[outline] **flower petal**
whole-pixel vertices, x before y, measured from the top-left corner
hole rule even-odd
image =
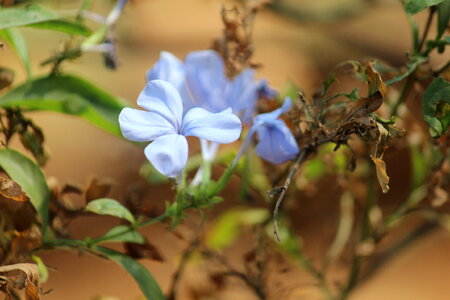
[[[162,51],[160,54],[160,58],[157,62],[147,73],[147,81],[155,80],[159,79],[164,80],[174,85],[178,91],[184,83],[185,72],[183,62],[169,52]]]
[[[180,129],[183,111],[183,107],[180,95],[174,86],[169,82],[162,80],[153,80],[148,82],[146,86],[137,99],[137,104],[145,109],[156,112],[169,121],[176,129]]]
[[[159,172],[168,177],[175,177],[182,172],[186,164],[188,157],[188,145],[187,140],[184,136],[177,134],[172,134],[168,135],[165,135],[158,138],[145,148],[145,154],[147,158]]]
[[[291,159],[295,158],[299,151],[298,145],[290,130],[282,120],[276,120],[257,128],[257,133],[259,138],[259,142],[255,149],[257,154],[264,159],[275,164],[279,164]]]
[[[188,111],[184,117],[183,121],[182,132],[184,136],[196,136],[211,141],[221,143],[230,143],[239,138],[242,128],[239,118],[232,113],[230,108],[219,113],[212,113],[202,108],[196,107]]]
[[[163,135],[175,133],[174,127],[167,120],[157,113],[129,108],[124,108],[119,115],[119,124],[124,137],[132,141],[140,142],[153,140]]]
[[[286,112],[291,108],[292,104],[290,97],[286,97],[282,107],[279,108],[271,112],[267,113],[261,114],[255,117],[255,124],[258,123],[262,123],[269,122],[275,120],[282,114]]]
[[[255,73],[253,69],[247,68],[237,75],[233,80],[229,82],[226,93],[227,101],[232,108],[234,113],[254,105],[258,95],[257,94],[258,86],[254,80]]]
[[[227,79],[225,73],[224,64],[222,59],[217,52],[210,50],[200,51],[192,52],[186,56],[185,62],[186,78],[187,86],[192,99],[196,106],[202,107],[213,112],[219,112],[229,107],[224,98],[224,91],[227,83]]]

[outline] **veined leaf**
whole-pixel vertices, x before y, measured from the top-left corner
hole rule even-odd
[[[129,210],[117,201],[113,199],[103,198],[99,199],[89,202],[85,209],[85,210],[101,215],[108,215],[128,220],[129,222],[133,224],[135,223],[135,219]]]
[[[78,116],[109,132],[121,137],[118,121],[118,116],[121,110],[125,107],[124,103],[110,94],[82,78],[72,75],[65,74],[46,77],[38,77],[18,86],[0,98],[0,107],[19,107],[24,110],[40,110],[53,111]]]
[[[434,137],[439,137],[447,130],[450,124],[450,83],[441,78],[436,78],[427,88],[424,94],[422,102],[422,113],[423,113],[425,122],[429,125],[430,134]]]
[[[28,26],[37,28],[48,29],[73,34],[88,36],[92,33],[90,30],[80,23],[75,22],[65,19],[52,11],[35,4],[31,4],[23,7],[15,7],[0,9],[0,29],[22,26]]]
[[[0,167],[16,182],[22,187],[23,191],[27,194],[40,217],[42,222],[42,226],[45,231],[48,221],[48,209],[50,194],[45,178],[39,166],[27,157],[17,151],[7,148],[0,150]]]
[[[0,38],[4,39],[12,48],[14,48],[17,54],[21,60],[25,67],[28,77],[32,76],[31,75],[31,69],[27,46],[26,42],[22,35],[14,28],[0,30]]]
[[[119,225],[117,226],[112,228],[106,233],[102,236],[97,239],[99,239],[105,242],[119,242],[134,243],[141,244],[145,243],[145,239],[144,238],[138,231],[129,229],[129,226],[123,225]]]
[[[445,0],[407,0],[404,7],[405,11],[409,14],[416,14],[425,9],[431,6],[436,5],[444,1]]]
[[[104,247],[98,246],[94,246],[93,248],[118,264],[128,271],[135,280],[143,293],[148,300],[166,300],[158,284],[149,271],[141,264],[130,257],[123,254],[114,250]]]

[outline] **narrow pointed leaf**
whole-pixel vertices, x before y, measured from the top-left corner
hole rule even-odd
[[[117,120],[120,112],[125,106],[123,102],[107,92],[82,78],[73,75],[66,74],[62,75],[45,77],[38,77],[18,86],[0,98],[0,107],[19,107],[24,110],[37,110],[54,111],[66,114],[78,116],[103,129],[118,136],[122,137]]]
[[[121,266],[128,271],[135,280],[136,281],[147,300],[166,300],[158,284],[150,272],[141,264],[130,257],[114,250],[104,247],[98,246],[94,246],[93,248]]]
[[[31,69],[29,56],[26,41],[23,37],[19,31],[14,28],[11,28],[0,30],[0,38],[5,40],[16,52],[18,56],[24,65],[29,78],[31,75]]]
[[[91,34],[90,30],[80,23],[74,22],[66,19],[54,12],[50,10],[35,4],[31,4],[23,7],[15,7],[0,9],[0,29],[22,26],[27,26],[58,31],[73,34],[87,36]]]

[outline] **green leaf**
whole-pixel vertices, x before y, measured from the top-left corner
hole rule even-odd
[[[403,73],[394,77],[391,79],[385,82],[387,86],[391,85],[402,80],[411,74],[416,70],[419,65],[425,63],[428,59],[428,58],[421,56],[413,56],[410,61],[406,64],[407,70]]]
[[[441,136],[448,128],[450,124],[450,83],[441,78],[436,78],[427,88],[424,94],[422,102],[422,110],[425,122],[429,125],[430,134],[435,138]]]
[[[326,165],[323,159],[323,158],[319,157],[317,158],[311,159],[306,162],[304,168],[304,174],[306,178],[314,180],[320,179],[322,177],[326,174]]]
[[[437,10],[438,21],[437,22],[438,31],[436,40],[437,39],[439,39],[443,34],[445,32],[449,25],[450,17],[450,0],[446,0],[444,1],[438,5]]]
[[[41,218],[43,231],[46,229],[48,221],[48,209],[50,196],[50,192],[45,179],[44,175],[38,165],[30,159],[17,151],[7,148],[0,150],[0,166],[11,178],[13,180],[19,184],[27,195]]]
[[[444,1],[445,0],[407,0],[404,7],[405,11],[409,14],[416,14],[425,9],[431,6],[436,5]]]
[[[217,218],[210,228],[206,240],[206,244],[211,248],[215,250],[220,250],[232,244],[239,235],[243,226],[250,226],[262,223],[264,221],[268,218],[269,214],[268,210],[261,208],[244,208],[235,208],[227,211]]]
[[[123,254],[114,250],[104,247],[98,246],[94,246],[93,248],[118,264],[128,271],[135,280],[143,293],[148,300],[164,300],[165,298],[158,284],[150,272],[142,265],[130,257]]]
[[[88,36],[92,33],[90,30],[80,23],[73,22],[62,17],[52,11],[35,4],[31,4],[23,7],[14,7],[2,9],[0,11],[0,29],[22,26],[28,26],[36,28],[48,29],[67,33]]]
[[[101,198],[103,199],[99,199],[89,202],[85,209],[85,210],[101,215],[108,215],[128,220],[133,224],[134,224],[136,220],[129,210],[117,201],[113,199],[105,198]]]
[[[44,283],[48,280],[49,274],[47,267],[44,263],[40,257],[33,255],[31,257],[36,263],[39,273],[39,279],[40,283]]]
[[[13,47],[24,65],[29,78],[31,75],[31,69],[27,46],[26,41],[20,33],[20,32],[13,28],[6,29],[0,30],[0,38],[4,39],[11,47]]]
[[[121,137],[118,121],[118,117],[121,110],[125,107],[124,103],[110,94],[87,81],[79,77],[72,75],[65,74],[46,77],[35,78],[23,84],[18,86],[0,98],[0,107],[19,107],[25,110],[38,110],[53,111],[78,116],[109,132]]]
[[[102,236],[95,239],[93,240],[100,240],[103,242],[125,242],[141,244],[145,243],[145,239],[144,238],[138,231],[134,230],[130,230],[130,227],[125,225],[119,225],[115,227],[114,227]]]
[[[45,29],[50,30],[57,31],[70,34],[84,36],[88,36],[92,33],[91,32],[88,28],[81,24],[62,19],[58,20],[54,20],[28,25],[28,27],[30,27],[38,29]]]

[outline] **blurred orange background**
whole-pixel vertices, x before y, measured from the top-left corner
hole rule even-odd
[[[282,90],[291,79],[309,95],[314,91],[334,64],[344,60],[377,57],[399,67],[406,59],[405,52],[410,49],[411,37],[408,22],[400,4],[396,1],[375,1],[373,5],[358,8],[358,12],[348,17],[331,22],[313,21],[307,18],[301,22],[280,16],[269,10],[258,13],[254,29],[255,62],[262,63],[258,76],[267,78],[272,86]],[[98,54],[89,54],[74,62],[64,64],[64,70],[82,75],[112,93],[126,99],[133,105],[144,84],[145,73],[157,60],[161,50],[172,52],[180,58],[190,51],[209,48],[213,39],[221,34],[222,26],[220,15],[221,4],[230,7],[236,2],[212,0],[143,0],[130,2],[117,25],[119,68],[115,71],[106,70]],[[93,176],[111,178],[115,183],[113,195],[119,199],[128,185],[140,181],[138,171],[145,159],[142,149],[108,134],[78,119],[54,113],[39,112],[29,114],[44,130],[51,158],[45,168],[46,176],[57,178],[60,183],[69,182],[84,185]],[[350,300],[421,300],[425,299],[442,300],[450,299],[450,240],[448,232],[440,229],[417,241],[380,270],[356,290]],[[69,300],[90,299],[99,295],[112,296],[123,300],[141,299],[138,287],[127,273],[113,263],[73,252],[53,251],[41,255],[44,261],[51,269],[50,278],[43,288],[54,290],[43,298],[47,300]],[[151,270],[163,289],[167,288],[181,251],[185,245],[169,234],[164,226],[156,225],[143,232],[162,252],[166,262],[141,262]],[[49,71],[38,65],[45,58],[64,40],[64,35],[30,29],[22,29],[28,39],[35,74]],[[338,7],[363,2],[354,0],[336,1],[329,0],[313,1],[284,1],[295,6],[306,16],[319,16]],[[101,234],[117,221],[106,217],[98,218],[83,218],[74,222],[71,230],[76,238]],[[311,240],[306,239],[306,247],[320,248],[322,233],[331,231],[332,224],[325,215],[320,217],[322,221],[301,229]],[[311,290],[311,281],[301,273],[295,273],[290,281],[300,284],[287,299],[316,299]],[[148,201],[161,204],[172,196],[169,185],[148,188]],[[10,49],[5,48],[1,57],[3,64],[18,70],[17,82],[24,78],[20,64]],[[400,170],[391,175],[392,194],[400,196],[406,187]],[[222,294],[220,299],[257,299],[251,294],[238,287]],[[324,200],[313,199],[305,205],[310,211],[304,214],[320,213]],[[114,2],[95,0],[93,10],[106,13]],[[75,3],[60,0],[53,3],[57,9],[76,8]],[[432,59],[432,64],[438,65],[450,57],[446,55]],[[422,13],[415,18],[423,25],[426,15]],[[392,162],[399,158],[394,154],[388,157]],[[194,272],[191,276],[202,276]]]

